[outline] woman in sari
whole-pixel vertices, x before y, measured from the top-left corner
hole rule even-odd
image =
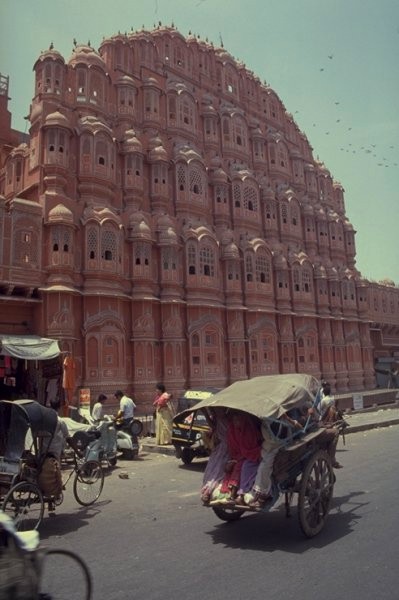
[[[171,444],[172,430],[173,416],[170,404],[171,395],[167,393],[164,385],[160,383],[156,387],[156,395],[153,404],[155,408],[156,418],[156,443],[160,445],[167,445]]]

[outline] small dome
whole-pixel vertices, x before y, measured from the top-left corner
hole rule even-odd
[[[239,250],[237,246],[234,242],[231,242],[224,247],[222,253],[222,257],[225,259],[235,260],[239,260],[240,256],[240,254]]]
[[[71,129],[71,127],[68,119],[61,112],[57,111],[54,112],[49,114],[46,116],[44,125],[47,126],[52,126],[63,127],[69,129]]]
[[[275,254],[273,258],[273,264],[276,269],[284,270],[288,268],[287,265],[287,261],[283,254],[280,252],[276,254]]]
[[[117,79],[116,84],[117,86],[121,85],[125,85],[136,86],[135,82],[133,78],[127,75],[122,75],[124,76],[121,76]]]
[[[48,219],[47,219],[49,223],[64,223],[73,224],[74,221],[73,217],[73,213],[66,207],[61,203],[50,210],[48,214]]]
[[[48,60],[59,61],[63,63],[61,64],[65,64],[65,61],[63,57],[60,52],[59,52],[53,48],[50,47],[49,49],[42,51],[40,55],[36,61],[33,68],[35,69],[38,62],[42,62]]]
[[[178,244],[178,238],[176,233],[172,226],[170,226],[165,229],[162,229],[159,233],[159,241],[161,244],[176,245]]]
[[[74,49],[72,55],[67,63],[74,66],[80,63],[84,63],[88,66],[96,65],[104,71],[106,71],[106,65],[104,61],[101,56],[97,53],[95,49],[88,45],[78,44]]]
[[[129,129],[125,133],[123,144],[123,149],[127,152],[131,152],[142,153],[143,149],[141,141],[137,138],[134,129]]]
[[[146,222],[142,213],[136,212],[131,215],[129,221],[130,231],[131,231],[130,235],[131,239],[143,239],[152,240],[152,235],[151,230]]]
[[[94,134],[98,131],[102,131],[108,134],[112,139],[113,135],[113,132],[109,126],[103,122],[100,118],[93,115],[86,115],[79,119],[78,124],[80,131],[87,130]]]
[[[163,145],[162,139],[157,135],[150,139],[148,144],[149,148],[148,155],[150,162],[161,161],[168,161],[168,155],[166,150]]]
[[[213,183],[226,183],[228,179],[228,177],[226,173],[221,166],[216,166],[212,167],[211,166],[211,171],[210,178]]]

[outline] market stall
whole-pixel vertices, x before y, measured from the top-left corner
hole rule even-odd
[[[33,335],[20,335],[0,334],[0,399],[18,399],[23,398],[36,399],[42,404],[55,407],[59,406],[63,398],[62,379],[63,372],[58,341]]]

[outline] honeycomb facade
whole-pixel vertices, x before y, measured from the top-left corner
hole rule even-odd
[[[121,388],[131,391],[142,406],[149,406],[157,380],[177,394],[187,387],[223,387],[236,380],[259,375],[297,371],[328,379],[337,391],[375,388],[374,362],[377,356],[392,355],[399,350],[399,294],[392,282],[377,284],[364,280],[356,267],[355,230],[345,215],[344,188],[334,180],[325,165],[313,158],[312,147],[275,92],[223,49],[190,35],[187,39],[171,26],[105,38],[98,51],[87,45],[76,44],[67,62],[53,47],[41,54],[34,65],[35,89],[30,111],[30,140],[2,153],[0,216],[1,311],[11,320],[28,323],[32,333],[58,339],[63,350],[73,353],[78,367],[78,385],[97,393]]]

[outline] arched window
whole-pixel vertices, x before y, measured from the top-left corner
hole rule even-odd
[[[58,164],[66,167],[68,163],[68,156],[67,137],[65,131],[60,129],[52,128],[47,130],[46,135],[46,143],[45,160],[47,164]]]
[[[180,163],[177,167],[177,187],[179,192],[184,192],[186,189],[186,169],[185,165],[181,164]]]
[[[96,143],[96,147],[95,162],[97,168],[102,167],[107,168],[108,164],[108,150],[106,142],[102,140],[98,140]]]
[[[258,195],[257,191],[254,187],[246,185],[243,192],[243,202],[245,210],[252,212],[257,213],[258,209]]]
[[[115,231],[107,228],[101,232],[101,257],[104,261],[116,263],[117,253],[117,237]]]
[[[187,249],[187,260],[188,274],[191,275],[195,275],[196,273],[197,253],[197,249],[195,244],[193,243],[189,243]]]
[[[230,144],[231,139],[230,128],[230,118],[228,117],[224,117],[222,122],[223,142],[227,144]]]
[[[102,77],[100,73],[93,71],[90,74],[90,103],[95,104],[100,106],[103,104],[104,96],[104,82]]]
[[[233,196],[234,208],[240,208],[241,206],[241,186],[239,183],[235,183],[234,185],[233,183]]]
[[[88,173],[92,172],[92,147],[93,141],[91,137],[86,136],[82,137],[81,144],[81,171],[84,173]]]
[[[197,201],[203,201],[204,191],[203,176],[200,168],[196,167],[191,167],[189,172],[189,176],[190,196],[192,200]]]
[[[312,273],[309,267],[304,266],[302,269],[302,291],[306,293],[311,293],[312,291]]]
[[[251,253],[247,253],[246,257],[245,258],[245,269],[246,281],[249,282],[253,282],[254,278],[253,259],[253,257]]]
[[[180,115],[179,113],[180,118],[179,120],[181,125],[187,128],[192,128],[194,125],[193,111],[194,112],[192,100],[186,97],[182,97],[180,102],[179,110],[180,108]]]
[[[176,123],[177,115],[177,107],[176,96],[171,94],[168,98],[168,119],[170,124],[174,124]]]
[[[91,261],[98,261],[98,227],[92,226],[87,229],[86,238],[87,258],[89,262],[89,265],[92,264]]]
[[[255,263],[256,281],[259,283],[270,284],[271,280],[271,263],[269,259],[264,252],[258,250],[255,257]]]
[[[201,247],[199,255],[200,269],[201,274],[210,277],[215,277],[215,260],[213,248],[207,245],[205,246]]]
[[[77,101],[80,102],[86,101],[87,89],[87,70],[83,68],[78,68],[76,78],[77,76]]]

